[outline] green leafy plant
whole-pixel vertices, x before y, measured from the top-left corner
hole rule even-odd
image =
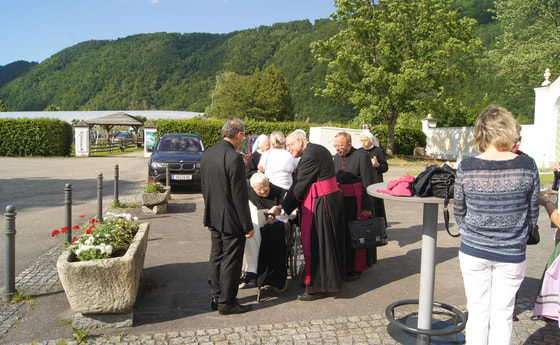
[[[162,183],[158,182],[156,182],[151,178],[146,181],[146,185],[144,186],[143,191],[145,193],[159,193],[164,192],[165,188]]]
[[[96,259],[101,259],[121,256],[125,253],[137,232],[139,228],[139,222],[137,218],[129,214],[120,214],[108,212],[105,217],[101,222],[94,218],[89,219],[83,226],[74,226],[73,230],[81,230],[82,234],[80,237],[74,237],[71,242],[66,244],[79,261],[86,261]],[[69,230],[67,226],[59,230],[55,230],[51,232],[51,236],[55,237]],[[85,219],[83,215],[79,217]]]
[[[84,343],[87,339],[89,336],[89,331],[85,330],[79,330],[73,327],[72,326],[73,336],[74,340],[76,340],[78,344]]]
[[[29,294],[26,294],[17,292],[12,296],[11,301],[12,303],[27,302],[31,302],[33,301],[31,296],[33,295]]]
[[[60,319],[57,324],[59,326],[67,326],[72,324],[72,319],[68,318],[62,318],[64,319]]]

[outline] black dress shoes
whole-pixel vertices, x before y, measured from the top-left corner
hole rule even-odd
[[[212,298],[211,301],[211,310],[216,311],[218,310],[218,299],[216,298]]]
[[[362,272],[360,270],[359,272],[353,271],[355,272],[351,272],[346,275],[345,280],[347,282],[352,282],[357,280],[362,276]]]
[[[220,315],[241,314],[249,311],[253,308],[252,307],[251,305],[241,305],[237,302],[231,305],[220,305],[219,312]]]
[[[324,298],[327,297],[325,293],[323,292],[319,292],[311,294],[305,293],[304,293],[297,295],[297,299],[301,301],[311,301]]]

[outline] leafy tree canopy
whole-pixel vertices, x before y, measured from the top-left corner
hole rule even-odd
[[[445,87],[450,81],[464,80],[481,48],[480,40],[474,38],[473,31],[477,21],[469,18],[459,18],[459,12],[451,9],[452,1],[446,0],[381,0],[372,4],[371,0],[334,0],[337,9],[333,16],[334,21],[345,23],[346,27],[328,40],[320,40],[313,43],[312,50],[318,60],[328,65],[325,88],[318,90],[319,94],[337,99],[343,99],[355,105],[366,124],[387,123],[388,129],[387,153],[392,153],[394,138],[394,129],[401,114],[426,114],[432,109],[445,109],[453,95],[448,94]]]
[[[270,65],[262,72],[257,69],[251,76],[241,76],[231,72],[225,72],[217,77],[216,86],[212,94],[212,104],[207,108],[206,112],[208,116],[220,118],[227,118],[231,116],[248,119],[263,121],[290,121],[294,119],[294,114],[293,105],[288,85],[285,79],[280,72],[274,65]]]

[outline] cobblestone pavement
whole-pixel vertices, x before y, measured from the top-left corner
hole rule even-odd
[[[204,344],[208,345],[289,344],[303,345],[324,344],[399,344],[388,334],[387,327],[389,322],[383,314],[372,314],[359,316],[307,321],[290,322],[239,327],[211,328],[196,330],[134,335],[120,334],[116,336],[87,337],[87,344],[96,345],[133,345],[146,344],[150,345],[165,344]],[[524,311],[518,315],[519,321],[514,322],[514,344],[524,344],[547,345],[560,344],[560,330],[557,323],[531,319],[533,300],[525,298],[518,301],[516,309]],[[41,295],[48,294],[57,282],[56,261],[59,254],[59,248],[53,247],[17,277],[16,284],[22,291],[26,291],[40,299]],[[19,320],[32,311],[32,307],[27,302],[7,303],[3,302],[0,306],[0,344],[4,334],[17,325]],[[78,345],[77,341],[72,339],[36,340],[28,345]],[[400,311],[399,314],[405,315],[409,311]],[[465,307],[459,307],[463,312]]]

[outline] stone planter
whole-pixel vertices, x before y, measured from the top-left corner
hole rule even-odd
[[[126,253],[121,257],[83,261],[73,261],[74,255],[68,251],[64,251],[57,260],[57,266],[58,274],[71,308],[74,312],[82,314],[127,314],[123,326],[129,326],[132,322],[132,311],[140,285],[147,245],[149,230],[149,223],[142,223]]]
[[[142,208],[143,212],[156,214],[163,213],[167,213],[167,206],[169,199],[170,201],[171,195],[170,197],[171,188],[167,187],[162,193],[142,193]]]

